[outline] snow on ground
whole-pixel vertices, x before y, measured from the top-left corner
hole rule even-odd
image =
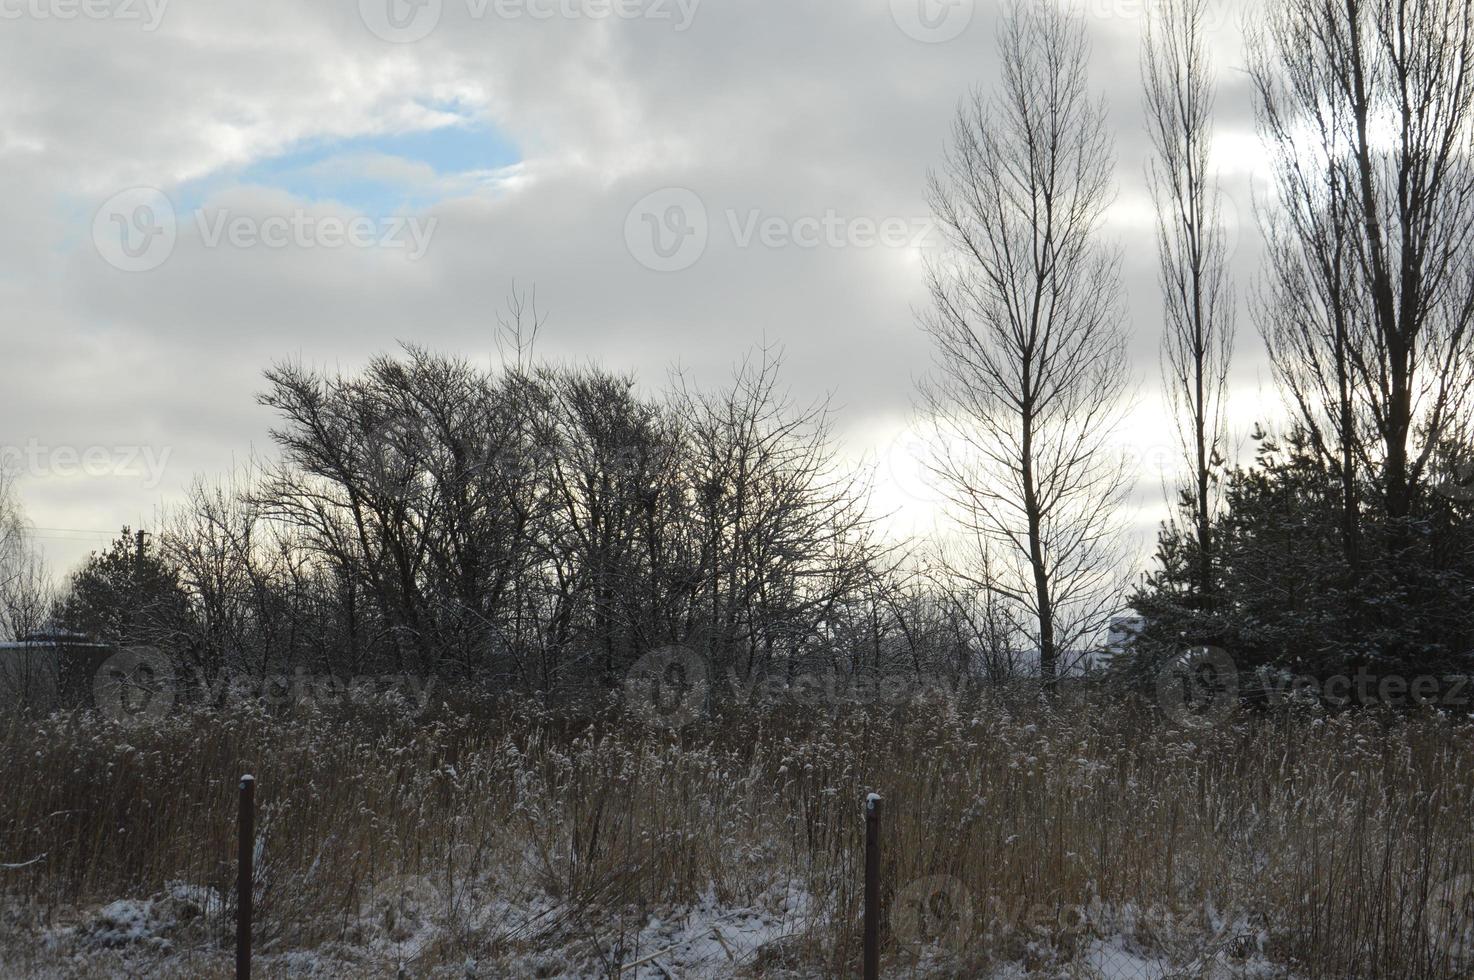
[[[1201,978],[1205,980],[1266,980],[1287,976],[1286,972],[1275,967],[1256,953],[1236,958],[1221,950],[1207,956],[1195,957],[1191,963],[1183,964],[1144,952],[1123,936],[1108,940],[1096,940],[1089,944],[1080,962],[1092,980],[1178,980],[1182,978]]]
[[[375,889],[359,921],[336,938],[305,949],[261,949],[256,958],[258,977],[411,977],[603,980],[619,962],[624,980],[713,980],[732,977],[798,978],[815,975],[799,954],[812,951],[822,918],[812,897],[794,882],[777,880],[747,905],[724,904],[711,889],[692,905],[663,907],[613,919],[572,916],[547,894],[475,895],[477,904],[456,900],[457,911],[446,920],[441,895],[421,879],[394,879]],[[0,929],[0,975],[54,980],[110,977],[210,978],[232,976],[229,911],[221,894],[204,887],[174,881],[161,893],[146,899],[118,899],[88,910],[49,916],[54,923],[20,935],[12,928],[21,918],[0,906],[0,924],[10,921],[11,930]],[[1168,951],[1125,932],[1080,943],[1071,953],[1031,947],[1032,968],[984,956],[967,960],[933,949],[888,971],[909,978],[980,977],[989,980],[1177,980],[1181,978],[1267,980],[1289,977],[1264,958],[1262,936],[1239,923],[1184,957],[1182,949]],[[486,950],[479,959],[456,951],[468,948]]]
[[[732,977],[806,928],[811,901],[805,890],[790,882],[776,883],[750,904],[736,907],[722,904],[711,889],[695,905],[655,909],[637,926],[625,919],[623,939],[617,922],[590,923],[571,916],[548,896],[498,897],[477,908],[460,910],[452,924],[441,917],[443,895],[421,879],[395,879],[375,889],[344,939],[322,943],[318,948],[278,952],[264,947],[254,959],[260,976],[377,977],[522,977],[555,980],[593,980],[609,976],[609,964],[622,961],[625,980]],[[0,933],[0,977],[209,977],[230,975],[229,914],[220,895],[207,888],[172,882],[164,892],[147,899],[119,899],[94,908],[54,916],[56,923],[42,928],[35,921],[26,935]],[[507,951],[493,960],[447,955],[451,934]]]
[[[48,930],[44,935],[47,944],[54,947],[76,946],[83,949],[114,949],[140,946],[166,952],[172,949],[177,940],[202,932],[204,923],[212,916],[218,917],[225,907],[221,897],[212,889],[180,882],[170,882],[161,894],[147,900],[121,899],[109,903],[78,922]]]
[[[723,907],[709,891],[698,905],[667,916],[651,916],[634,943],[629,964],[639,964],[631,977],[635,980],[661,980],[672,975],[695,978],[731,976],[739,967],[748,966],[763,951],[800,934],[806,926],[811,903],[807,894],[792,883],[772,888],[753,907],[733,909]]]
[[[1162,980],[1174,972],[1170,963],[1155,959],[1148,959],[1128,951],[1118,940],[1111,943],[1097,940],[1091,944],[1084,959],[1085,965],[1102,980]]]

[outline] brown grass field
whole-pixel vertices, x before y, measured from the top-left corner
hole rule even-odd
[[[391,708],[180,710],[165,721],[129,727],[82,712],[0,726],[0,950],[0,974],[8,976],[230,976],[237,774],[258,777],[257,975],[518,977],[857,976],[864,793],[884,795],[885,976],[1255,976],[1423,978],[1469,976],[1467,893],[1456,891],[1474,867],[1474,724],[1440,715],[1243,713],[1213,728],[1184,728],[1099,692],[1073,691],[1048,706],[1031,697],[931,695],[903,706],[836,711],[806,703],[722,710],[679,731],[647,727],[614,706],[575,714],[525,700],[433,708],[419,717]]]

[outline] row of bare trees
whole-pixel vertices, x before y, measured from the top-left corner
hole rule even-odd
[[[488,371],[411,346],[348,377],[283,363],[270,371],[261,402],[278,415],[276,460],[235,487],[199,487],[161,541],[190,598],[189,648],[206,664],[372,666],[489,676],[532,688],[619,674],[642,652],[673,642],[699,646],[743,678],[816,661],[936,663],[999,677],[1036,670],[1049,684],[1097,642],[1129,579],[1119,522],[1131,483],[1114,439],[1132,396],[1117,252],[1103,232],[1117,185],[1105,104],[1091,94],[1084,17],[1044,0],[1018,0],[1002,19],[999,82],[964,101],[929,198],[950,245],[928,269],[932,307],[922,320],[938,362],[920,397],[934,436],[933,469],[961,532],[922,567],[880,541],[863,483],[836,465],[826,406],[794,407],[782,393],[772,352],[760,352],[720,391],[699,391],[679,377],[662,398],[642,397],[633,379],[592,368],[552,368],[530,358],[537,317],[514,298],[503,366]],[[1474,292],[1474,167],[1471,3],[1420,0],[1286,0],[1253,38],[1251,70],[1277,185],[1263,212],[1269,255],[1253,312],[1306,444],[1337,476],[1345,581],[1356,584],[1370,521],[1383,551],[1410,548],[1444,448],[1467,444]],[[1224,582],[1244,578],[1219,539],[1230,477],[1226,393],[1237,325],[1212,144],[1216,78],[1207,35],[1209,0],[1162,0],[1149,10],[1142,62],[1162,300],[1162,379],[1184,456],[1178,510],[1165,533],[1184,562],[1182,606],[1205,616],[1236,614]]]
[[[1342,491],[1343,548],[1352,567],[1358,563],[1362,516],[1367,509],[1393,522],[1407,521],[1428,489],[1438,452],[1446,443],[1467,441],[1474,358],[1470,356],[1474,303],[1474,21],[1469,2],[1438,3],[1427,0],[1360,0],[1335,4],[1292,0],[1275,6],[1258,36],[1251,71],[1258,93],[1261,126],[1272,154],[1278,203],[1266,225],[1271,256],[1256,313],[1278,375],[1318,453],[1336,463]],[[1358,499],[1364,475],[1376,485],[1376,500]]]
[[[701,650],[722,678],[791,677],[801,671],[997,672],[1012,652],[984,635],[985,609],[950,591],[877,533],[865,481],[837,465],[827,405],[795,405],[780,387],[778,355],[758,350],[718,390],[699,390],[677,374],[663,396],[643,396],[632,379],[590,367],[553,367],[530,357],[535,317],[517,300],[508,325],[512,353],[491,370],[410,346],[346,376],[283,363],[270,370],[260,401],[277,415],[275,458],[227,484],[199,483],[137,559],[168,567],[150,578],[185,600],[153,603],[169,621],[134,622],[129,638],[74,603],[68,613],[119,643],[140,637],[166,645],[204,672],[414,672],[483,683],[497,689],[556,689],[615,682],[645,653],[674,643]],[[77,577],[128,593],[138,562],[103,554]]]
[[[1427,541],[1448,508],[1424,506],[1448,478],[1439,463],[1469,446],[1474,359],[1474,7],[1466,0],[1286,0],[1250,33],[1250,71],[1275,181],[1262,215],[1269,256],[1254,306],[1255,319],[1294,416],[1292,444],[1306,443],[1338,480],[1344,593],[1409,593],[1462,578]],[[1103,104],[1089,95],[1087,27],[1083,15],[1040,0],[1018,0],[1000,28],[1001,78],[961,107],[944,169],[931,182],[932,204],[952,246],[931,267],[932,306],[922,323],[934,344],[938,365],[921,403],[935,430],[934,467],[967,542],[952,570],[998,598],[1034,637],[1046,682],[1056,675],[1060,652],[1093,633],[1120,602],[1116,524],[1126,480],[1110,444],[1130,392],[1114,250],[1101,231],[1114,191],[1114,157]],[[1228,559],[1214,538],[1228,476],[1227,387],[1235,336],[1235,305],[1211,149],[1216,80],[1207,33],[1209,0],[1163,0],[1148,9],[1142,61],[1163,304],[1162,383],[1184,451],[1178,506],[1164,533],[1185,608],[1206,615],[1235,615],[1218,589]]]

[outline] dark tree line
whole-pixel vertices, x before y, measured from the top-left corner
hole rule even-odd
[[[492,370],[409,346],[348,376],[282,363],[268,370],[260,402],[275,413],[276,459],[226,485],[200,484],[154,536],[122,539],[76,574],[60,613],[64,624],[112,642],[160,645],[203,672],[420,673],[515,691],[615,684],[642,654],[675,643],[703,652],[721,678],[790,677],[800,671],[970,671],[977,647],[968,610],[876,534],[864,481],[836,465],[826,405],[794,406],[780,387],[778,357],[758,350],[720,391],[698,391],[680,378],[658,399],[640,395],[634,379],[593,368],[538,365],[522,352]]]
[[[1148,624],[1120,669],[1145,679],[1190,646],[1224,646],[1240,664],[1310,673],[1467,671],[1474,644],[1474,487],[1468,486],[1474,337],[1474,3],[1431,0],[1285,0],[1269,7],[1252,42],[1250,71],[1276,186],[1262,211],[1268,253],[1251,309],[1293,419],[1283,435],[1256,434],[1253,462],[1231,464],[1226,417],[1236,307],[1211,160],[1214,83],[1203,0],[1167,0],[1150,14],[1142,66],[1163,295],[1162,370],[1185,465],[1153,569],[1130,596],[1117,532],[1130,483],[1111,442],[1131,388],[1118,281],[1119,252],[1103,235],[1116,175],[1105,106],[1090,92],[1088,31],[1080,15],[1039,0],[1020,0],[1000,23],[1000,83],[964,101],[929,197],[947,242],[928,269],[932,307],[921,322],[939,357],[920,399],[935,437],[933,467],[959,531],[924,561],[878,536],[864,480],[838,466],[825,405],[793,406],[780,387],[777,358],[760,350],[719,390],[698,390],[678,376],[661,397],[598,367],[549,366],[530,357],[537,319],[514,299],[504,362],[489,369],[410,346],[346,376],[283,363],[269,370],[260,402],[276,415],[274,460],[227,486],[200,485],[154,539],[123,539],[75,577],[62,618],[108,639],[164,643],[205,670],[420,671],[526,690],[616,681],[641,654],[674,643],[697,648],[740,679],[820,668],[945,671],[999,681],[1035,671],[1050,684],[1130,600]],[[19,569],[0,518],[0,571]]]
[[[1255,462],[1225,474],[1225,506],[1213,522],[1214,566],[1220,600],[1207,610],[1194,601],[1200,556],[1191,526],[1165,529],[1158,546],[1158,564],[1132,601],[1150,623],[1132,668],[1143,670],[1149,681],[1165,657],[1200,644],[1229,650],[1241,670],[1281,672],[1321,678],[1366,670],[1380,676],[1468,673],[1474,660],[1474,493],[1432,493],[1420,496],[1409,518],[1393,523],[1377,515],[1362,515],[1362,544],[1353,570],[1344,551],[1339,503],[1344,492],[1335,462],[1316,450],[1313,437],[1300,428],[1281,440],[1257,432]],[[1368,479],[1357,490],[1371,499],[1380,489]]]
[[[1228,649],[1241,665],[1319,676],[1362,670],[1409,675],[1470,670],[1474,651],[1474,547],[1467,470],[1474,357],[1474,157],[1474,6],[1425,0],[1289,1],[1273,5],[1251,45],[1251,73],[1276,186],[1262,217],[1269,251],[1253,313],[1294,420],[1281,439],[1257,431],[1255,461],[1248,467],[1200,466],[1198,485],[1183,492],[1178,519],[1161,533],[1157,567],[1133,599],[1150,624],[1134,666],[1149,668],[1186,647],[1207,643]],[[1223,491],[1222,506],[1215,514],[1202,506],[1207,476]]]

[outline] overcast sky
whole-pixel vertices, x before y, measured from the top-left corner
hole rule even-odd
[[[938,164],[959,98],[995,78],[994,32],[1001,8],[990,0],[417,0],[0,0],[0,162],[6,220],[0,223],[0,305],[5,321],[0,446],[24,467],[23,500],[53,563],[64,570],[126,523],[145,526],[198,475],[221,475],[269,446],[270,413],[254,404],[263,368],[284,357],[348,370],[405,339],[484,361],[495,358],[495,317],[515,283],[535,289],[546,322],[541,354],[637,371],[653,393],[677,364],[699,379],[719,380],[757,343],[781,343],[795,398],[832,396],[845,454],[877,464],[877,502],[902,529],[927,525],[932,515],[906,446],[914,383],[931,357],[914,315],[925,303],[926,173]],[[1094,41],[1091,75],[1111,108],[1121,189],[1106,232],[1123,245],[1134,362],[1144,387],[1126,449],[1144,461],[1139,524],[1160,515],[1159,459],[1170,442],[1158,394],[1159,307],[1140,100],[1141,0],[1082,0]],[[1251,183],[1261,166],[1240,42],[1243,6],[1216,7],[1213,42],[1220,64],[1219,153],[1238,282],[1247,290],[1260,254]],[[1241,431],[1273,405],[1260,343],[1242,306],[1233,416]]]

